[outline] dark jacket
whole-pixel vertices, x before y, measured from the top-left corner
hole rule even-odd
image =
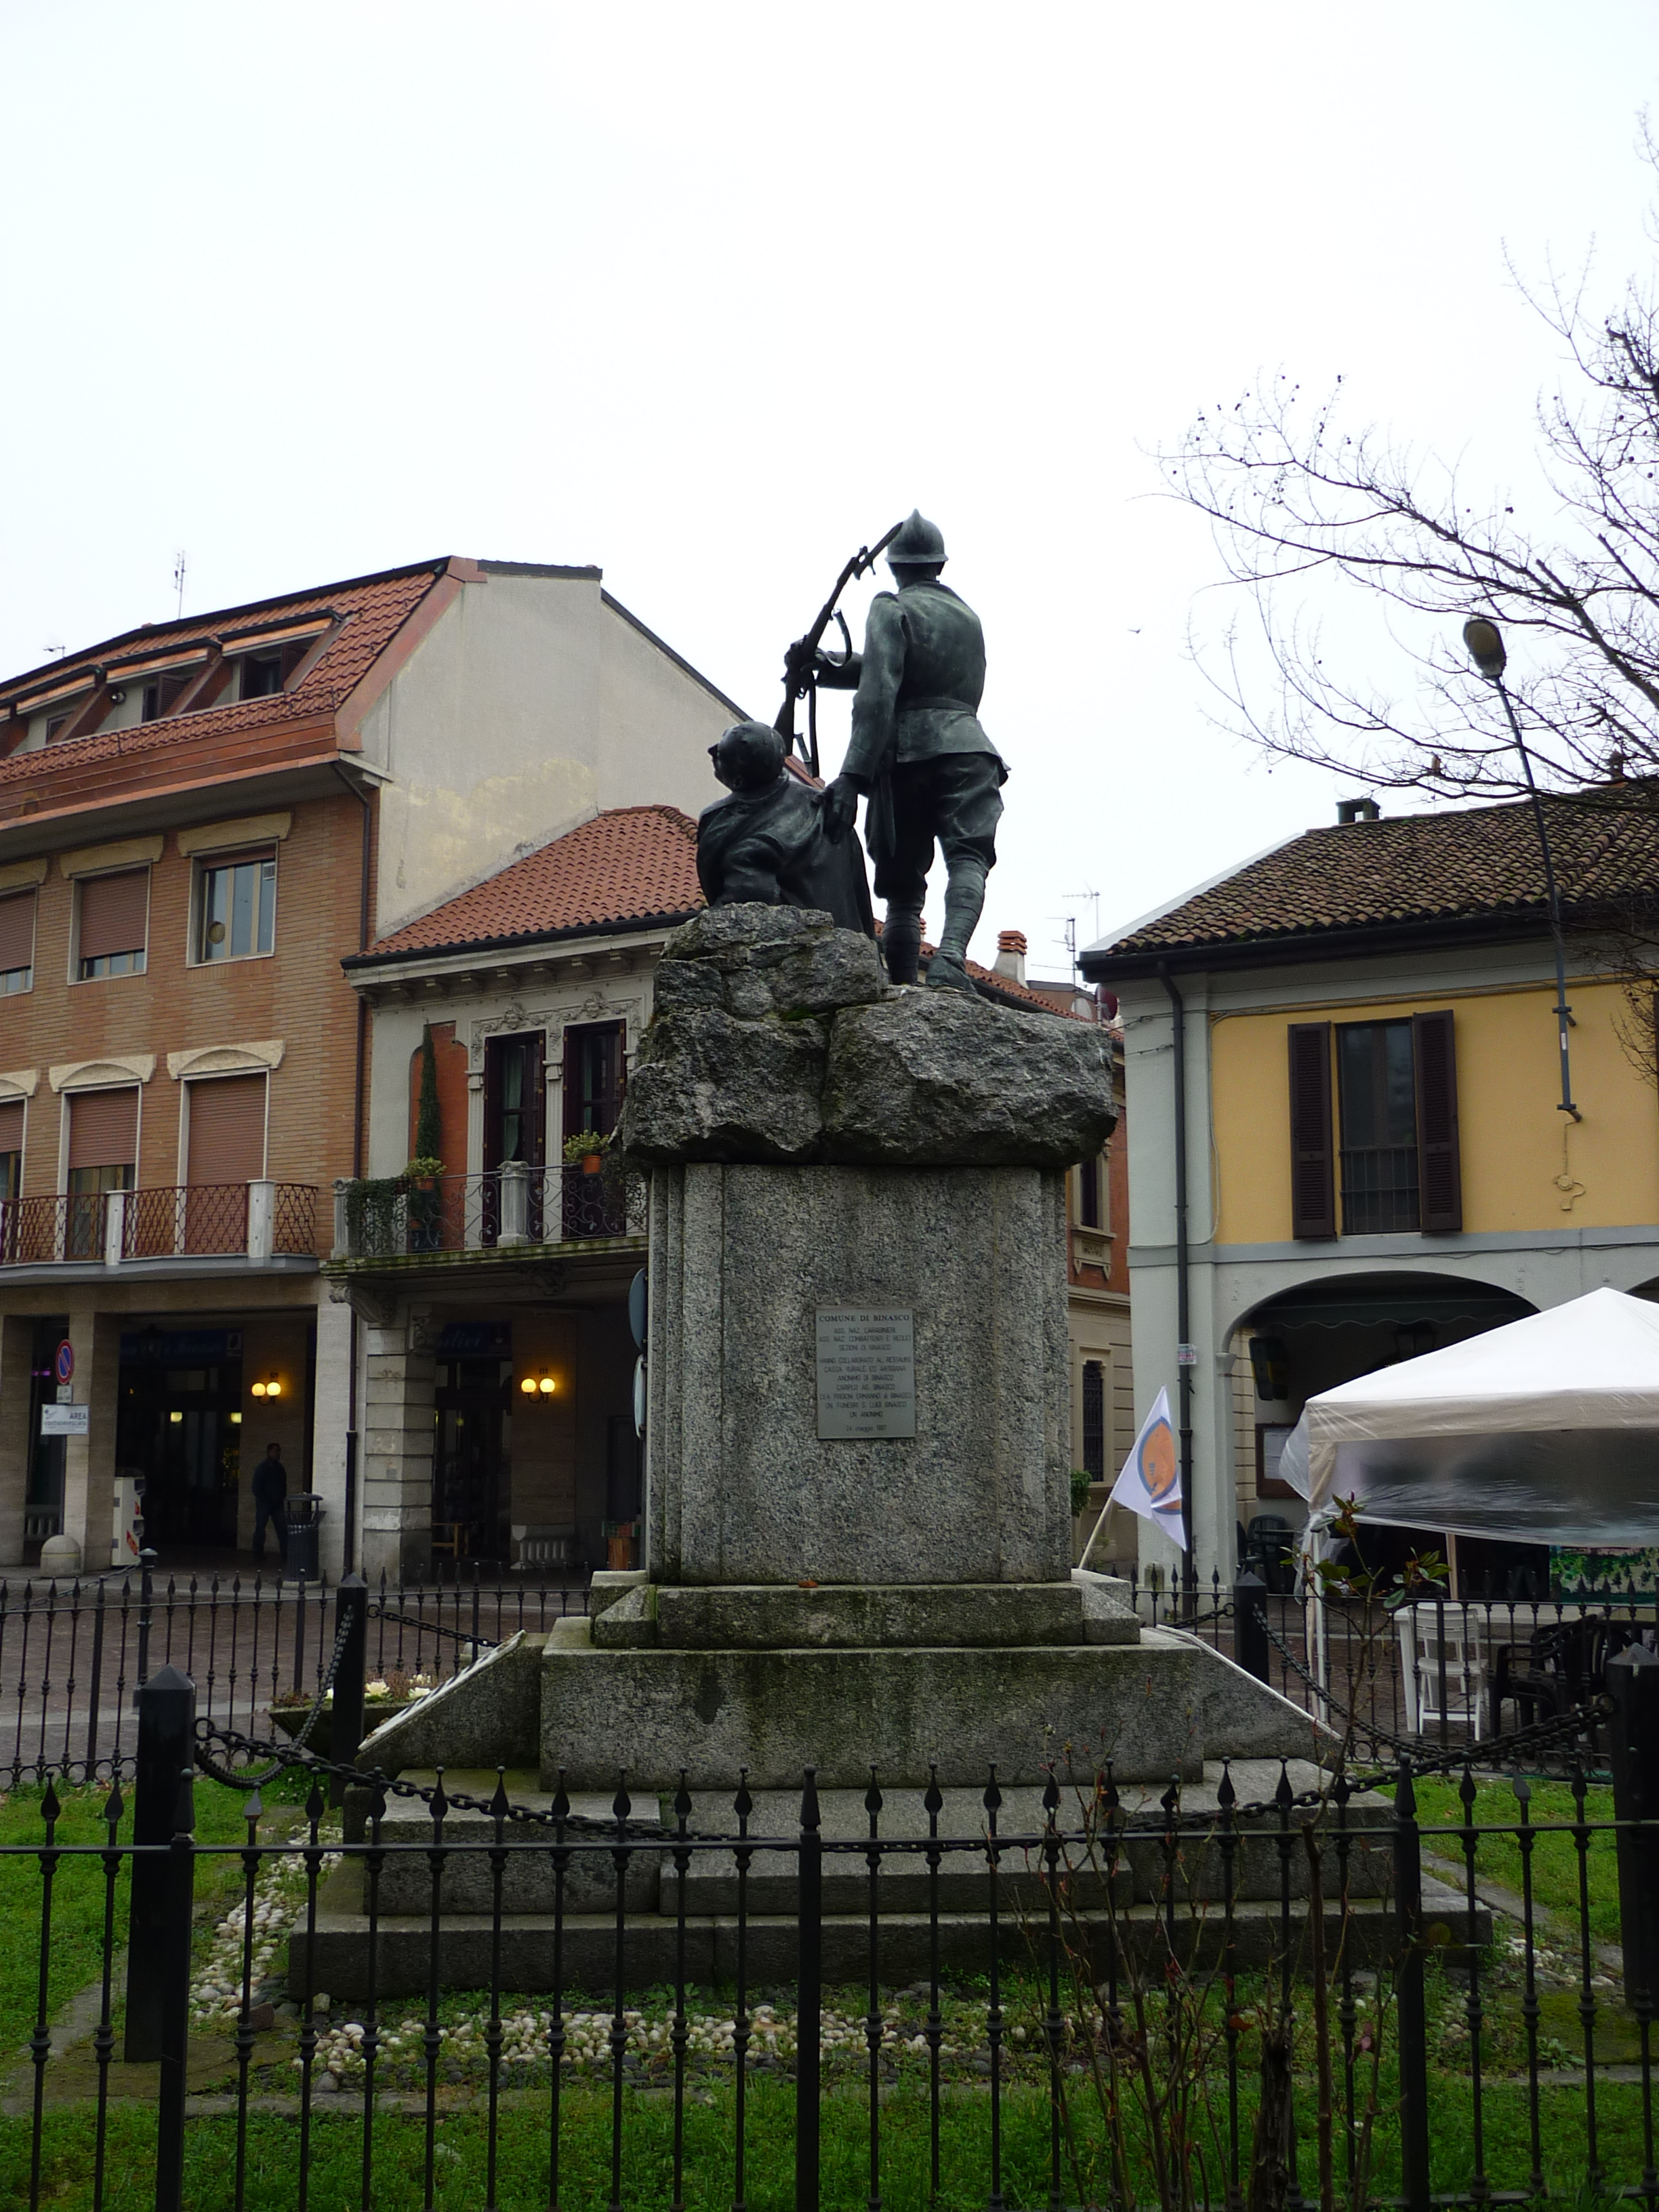
[[[283,1500],[288,1492],[288,1478],[286,1470],[280,1459],[275,1462],[263,1456],[254,1469],[252,1483],[252,1494],[256,1503],[274,1504]]]

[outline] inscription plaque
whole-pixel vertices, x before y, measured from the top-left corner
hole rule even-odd
[[[915,1437],[914,1317],[910,1309],[836,1306],[817,1308],[817,1389],[818,1438]]]

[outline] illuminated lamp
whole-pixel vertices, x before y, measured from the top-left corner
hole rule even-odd
[[[541,1378],[538,1388],[541,1394],[546,1395],[553,1395],[556,1387],[555,1380],[550,1375],[545,1375]]]
[[[538,1385],[535,1376],[526,1375],[520,1382],[520,1390],[525,1395],[532,1396],[537,1393]]]
[[[255,1382],[252,1386],[252,1395],[257,1397],[279,1398],[283,1392],[283,1385],[276,1373],[274,1370],[266,1382]]]
[[[175,1410],[169,1413],[169,1422],[173,1425],[182,1425],[184,1419],[183,1411]]]

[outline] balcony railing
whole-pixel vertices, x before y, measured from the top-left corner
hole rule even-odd
[[[1348,1236],[1415,1231],[1420,1226],[1418,1148],[1411,1146],[1342,1147],[1340,1153],[1344,1234]]]
[[[336,1184],[334,1257],[394,1259],[520,1248],[644,1235],[646,1193],[643,1181],[614,1170],[590,1176],[579,1167],[531,1168],[511,1163],[500,1170],[483,1175],[445,1176],[415,1182],[406,1176],[342,1182]]]
[[[316,1188],[263,1180],[231,1185],[176,1187],[29,1198],[0,1202],[0,1267],[88,1262],[113,1267],[145,1260],[238,1255],[259,1262],[278,1255],[314,1255]]]

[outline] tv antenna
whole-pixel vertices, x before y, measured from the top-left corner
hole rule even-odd
[[[181,618],[186,574],[186,551],[181,549],[176,553],[173,574],[173,579],[176,592],[176,616]]]
[[[45,654],[64,658],[67,653],[67,645],[58,642],[48,642],[43,648]]]
[[[1065,945],[1073,985],[1077,982],[1077,933],[1075,915],[1067,915],[1063,916],[1052,916],[1048,918],[1062,923],[1062,940]]]
[[[1097,940],[1101,934],[1100,909],[1101,893],[1086,886],[1076,893],[1066,894],[1066,898],[1091,902],[1093,908],[1093,938]]]

